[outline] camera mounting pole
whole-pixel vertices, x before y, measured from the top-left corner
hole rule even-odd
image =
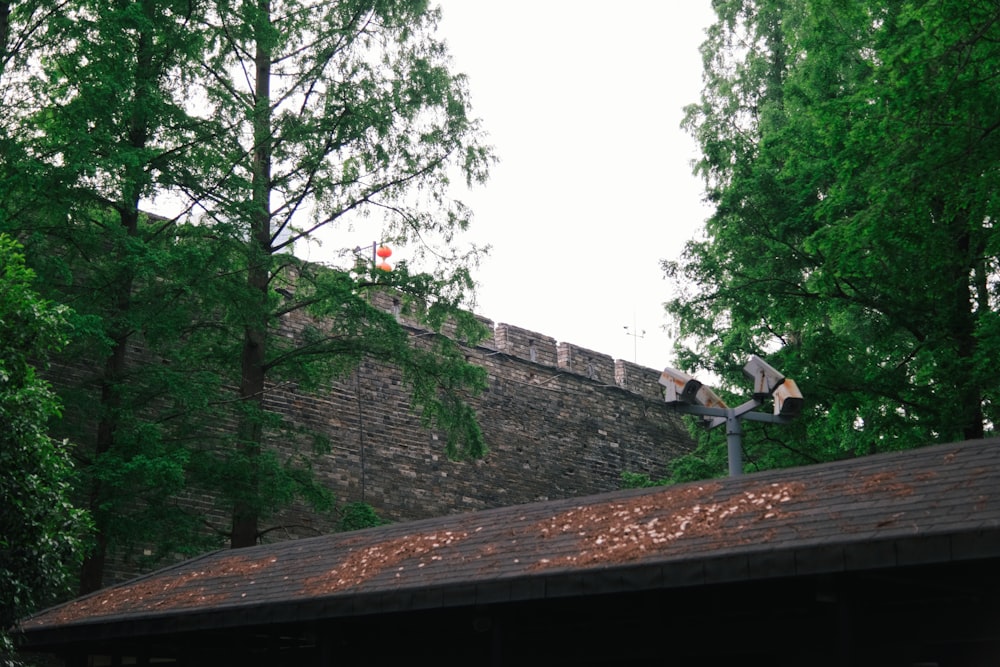
[[[729,475],[734,477],[743,475],[742,448],[742,419],[771,423],[788,423],[801,412],[803,397],[794,381],[787,378],[756,355],[752,355],[743,372],[754,381],[754,397],[737,407],[730,408],[709,389],[692,377],[681,371],[667,367],[662,373],[659,382],[665,387],[664,400],[679,412],[701,416],[706,427],[710,429],[726,424]],[[769,398],[774,398],[774,413],[770,414],[754,411]]]

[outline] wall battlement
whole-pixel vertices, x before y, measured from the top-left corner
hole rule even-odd
[[[543,367],[555,368],[565,372],[576,374],[606,385],[614,385],[653,400],[662,400],[663,392],[659,383],[660,371],[623,360],[567,342],[559,342],[554,338],[541,333],[506,323],[497,323],[478,314],[477,319],[493,334],[478,343],[478,347],[498,352]],[[390,293],[376,292],[373,297],[373,303],[387,312],[398,312],[399,302]],[[420,325],[404,316],[397,316],[403,324],[414,330],[421,330]]]
[[[655,478],[668,475],[670,462],[695,446],[680,417],[664,403],[657,371],[554,339],[538,332],[478,317],[492,335],[465,350],[468,359],[488,372],[488,389],[472,400],[490,451],[481,461],[448,461],[444,454],[443,434],[424,428],[410,409],[408,393],[393,368],[373,360],[366,361],[349,377],[334,383],[323,397],[292,397],[287,389],[273,391],[272,400],[290,401],[280,409],[287,415],[320,399],[303,419],[303,426],[318,426],[331,434],[334,447],[323,469],[343,502],[363,500],[392,520],[407,520],[534,501],[586,495],[619,488],[622,472],[646,473]],[[399,313],[399,304],[389,294],[375,293],[373,303],[396,316],[416,336],[427,332]],[[308,422],[321,416],[336,428]]]
[[[622,472],[644,473],[655,479],[668,475],[671,461],[695,448],[680,416],[663,401],[658,372],[528,330],[478,317],[492,334],[474,346],[463,346],[467,359],[487,370],[487,389],[470,401],[477,414],[489,451],[482,459],[453,461],[445,456],[444,433],[424,426],[410,406],[410,393],[396,368],[378,359],[365,358],[355,370],[312,393],[287,383],[268,387],[265,406],[281,415],[290,429],[266,438],[281,455],[292,459],[315,444],[310,435],[297,442],[288,440],[288,433],[319,433],[329,449],[312,460],[313,471],[341,503],[366,502],[385,518],[397,522],[553,499],[584,496],[620,488]],[[307,537],[335,530],[336,516],[319,515],[302,505],[266,519],[264,541]],[[231,510],[207,492],[184,501],[213,525],[228,526]],[[428,331],[407,318],[391,294],[373,293],[373,304],[395,315],[413,337],[427,337]],[[98,390],[93,366],[64,366],[62,381],[90,391]],[[295,337],[315,322],[298,310],[283,316],[281,335]],[[141,572],[136,563],[116,555],[107,582],[122,581]],[[136,363],[145,355],[136,344]]]
[[[652,400],[662,400],[662,389],[659,383],[660,371],[649,368],[566,342],[557,342],[552,338],[539,333],[501,322],[494,327],[495,349],[511,356],[537,365],[557,368],[566,372],[575,374],[605,385],[614,385]]]

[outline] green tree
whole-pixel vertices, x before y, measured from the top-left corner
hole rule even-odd
[[[372,306],[368,293],[382,284],[402,294],[413,313],[437,329],[454,317],[460,339],[482,335],[474,317],[457,309],[472,281],[462,267],[412,275],[403,265],[387,277],[371,267],[361,270],[309,267],[289,255],[292,245],[322,229],[376,215],[383,221],[377,236],[399,244],[439,236],[446,244],[468,221],[468,210],[448,198],[448,178],[455,168],[469,180],[483,180],[491,158],[470,111],[464,79],[449,72],[446,49],[434,34],[438,15],[425,2],[409,0],[319,2],[296,0],[218,3],[203,28],[214,49],[204,94],[209,113],[224,125],[207,171],[198,177],[203,186],[197,200],[208,218],[242,246],[241,283],[233,286],[232,323],[241,336],[238,425],[234,447],[226,448],[220,459],[227,469],[240,471],[223,490],[233,501],[232,546],[256,544],[261,532],[260,521],[272,504],[273,490],[287,473],[267,453],[266,438],[275,421],[266,404],[270,385],[293,378],[306,387],[349,368],[367,354],[399,366],[424,417],[446,428],[450,454],[479,455],[485,444],[461,392],[482,386],[483,371],[467,363],[451,339],[440,336],[429,349],[410,339],[394,318]],[[274,335],[281,315],[304,307],[325,323],[306,332],[307,345],[289,347],[287,338]],[[295,295],[279,299],[277,286]]]
[[[158,552],[194,550],[204,545],[192,538],[201,521],[171,502],[185,489],[192,433],[209,421],[209,403],[223,378],[212,370],[211,346],[202,344],[201,312],[208,311],[205,267],[217,265],[226,248],[210,243],[180,243],[177,236],[197,236],[197,230],[179,228],[175,219],[151,219],[140,208],[155,197],[183,191],[185,168],[213,124],[186,113],[183,85],[200,56],[201,37],[191,27],[202,4],[151,0],[112,4],[75,0],[11,16],[18,33],[34,34],[32,57],[11,60],[20,67],[6,70],[5,98],[19,99],[10,136],[15,150],[5,156],[3,208],[7,211],[4,227],[22,241],[49,297],[73,305],[76,336],[67,359],[85,360],[62,367],[87,370],[63,376],[81,378],[75,387],[64,383],[67,417],[58,428],[72,435],[82,474],[81,483],[97,528],[96,546],[84,562],[80,589],[85,592],[101,586],[108,551],[124,552],[133,544],[154,545]]]
[[[1000,61],[998,11],[992,3],[884,1],[860,4],[831,1],[736,0],[715,5],[719,17],[703,47],[706,83],[701,103],[688,108],[686,125],[702,146],[698,168],[715,211],[707,222],[705,239],[690,241],[680,261],[664,263],[668,276],[678,281],[681,291],[666,305],[684,340],[679,349],[682,366],[715,372],[736,399],[747,392],[740,370],[749,353],[764,355],[798,383],[807,398],[807,411],[795,425],[749,425],[743,444],[751,466],[776,467],[980,436],[995,422],[999,376],[988,362],[997,354],[997,247],[996,220],[998,91],[991,77]],[[678,466],[694,475],[716,469],[725,434],[707,435],[701,453]]]
[[[449,336],[411,338],[395,318],[372,304],[378,290],[392,289],[410,316],[469,341],[483,332],[473,316],[459,308],[471,284],[462,256],[418,273],[401,264],[390,275],[350,261],[340,267],[305,264],[291,253],[294,242],[336,225],[375,225],[374,237],[419,250],[453,248],[453,235],[468,223],[469,211],[447,196],[450,175],[482,181],[492,157],[470,112],[464,80],[449,71],[444,45],[433,36],[437,15],[421,2],[272,3],[156,0],[122,3],[70,0],[52,5],[15,3],[8,34],[32,34],[31,55],[7,59],[3,96],[14,103],[5,119],[10,150],[1,155],[3,228],[21,239],[49,297],[73,305],[76,337],[69,360],[96,361],[68,395],[63,428],[72,431],[97,529],[97,546],[83,568],[82,591],[100,587],[107,555],[152,546],[157,554],[198,551],[209,541],[227,537],[235,547],[253,543],[268,529],[259,523],[299,497],[326,509],[331,495],[310,476],[310,452],[280,453],[266,442],[312,444],[275,412],[269,398],[278,382],[312,391],[367,356],[395,364],[412,388],[415,408],[448,433],[447,450],[454,456],[481,454],[485,445],[465,397],[484,383],[484,371],[468,363]],[[233,515],[232,525],[206,525],[201,516],[185,510],[184,496],[209,489]],[[280,334],[290,313],[307,312],[314,323],[293,340]],[[145,215],[163,204],[171,217]]]
[[[71,482],[74,472],[67,444],[53,439],[46,432],[48,420],[58,415],[59,404],[50,386],[36,373],[37,366],[44,365],[47,355],[65,345],[69,331],[65,308],[47,302],[32,290],[33,273],[26,268],[18,246],[7,236],[0,234],[0,425],[0,519],[0,663],[11,658],[12,639],[7,633],[20,619],[67,592],[74,580],[87,541],[88,515],[71,504]]]

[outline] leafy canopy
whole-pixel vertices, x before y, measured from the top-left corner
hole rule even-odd
[[[747,391],[740,370],[748,354],[759,353],[796,381],[807,399],[807,411],[793,426],[749,425],[743,442],[751,467],[777,467],[981,436],[995,424],[1000,381],[989,360],[997,357],[998,254],[997,207],[1000,92],[994,78],[1000,62],[1000,10],[991,2],[836,1],[734,0],[715,3],[718,18],[704,44],[705,86],[701,102],[688,108],[685,124],[700,143],[702,156],[697,165],[714,211],[706,223],[704,237],[689,242],[681,259],[663,264],[668,277],[678,282],[679,294],[665,305],[683,338],[678,350],[683,367],[716,374],[737,404]],[[725,434],[704,435],[701,453],[681,463],[702,474],[717,468]]]
[[[478,456],[486,445],[466,399],[484,385],[485,371],[470,365],[450,336],[415,337],[375,304],[386,289],[394,291],[406,316],[467,341],[483,334],[478,321],[462,309],[473,286],[468,268],[480,250],[456,243],[472,212],[449,195],[450,178],[483,181],[494,158],[471,111],[465,78],[452,72],[445,45],[435,33],[439,12],[415,0],[274,0],[270,2],[147,0],[123,3],[70,0],[14,3],[4,30],[3,86],[0,227],[22,241],[46,297],[73,306],[74,339],[63,359],[65,414],[57,428],[72,439],[81,470],[77,492],[90,500],[98,542],[84,566],[82,589],[91,591],[104,581],[105,560],[150,550],[154,556],[193,553],[237,535],[232,544],[253,543],[282,522],[281,509],[303,500],[326,514],[333,509],[333,495],[311,473],[324,438],[274,410],[276,387],[315,392],[370,358],[397,367],[424,422],[445,432],[449,456]],[[338,260],[325,267],[300,261],[293,252],[322,234],[328,246],[358,228],[430,267],[419,271],[401,263],[390,276]],[[209,508],[190,503],[192,497],[212,497]]]
[[[73,505],[71,484],[74,474],[68,443],[52,439],[47,432],[48,420],[59,415],[59,403],[48,383],[39,376],[36,369],[50,353],[64,346],[69,334],[65,308],[41,299],[31,286],[35,275],[26,267],[19,246],[9,237],[0,233],[0,424],[0,518],[0,663],[10,658],[13,639],[6,634],[20,619],[67,592],[87,545],[89,521],[86,513]]]

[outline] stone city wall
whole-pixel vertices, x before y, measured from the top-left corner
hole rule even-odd
[[[443,434],[424,428],[409,407],[409,393],[394,368],[368,359],[351,375],[319,395],[305,395],[282,389],[271,393],[271,405],[300,424],[321,430],[329,436],[333,450],[324,458],[320,472],[342,502],[365,501],[394,522],[549,499],[581,496],[620,488],[621,472],[647,473],[654,478],[665,476],[672,459],[693,449],[693,443],[680,418],[663,403],[659,372],[517,327],[480,318],[494,334],[466,352],[468,359],[488,370],[488,389],[473,401],[490,451],[481,460],[457,462],[446,459]],[[427,333],[405,321],[413,336]],[[384,297],[386,311],[393,305]]]
[[[410,408],[410,394],[395,367],[367,358],[354,372],[317,393],[301,393],[286,385],[269,388],[266,405],[297,426],[322,433],[330,444],[329,452],[313,460],[314,470],[342,504],[361,501],[370,504],[385,519],[396,522],[559,498],[582,496],[617,489],[623,472],[645,473],[656,479],[667,474],[670,461],[695,447],[680,418],[663,401],[658,372],[518,327],[479,318],[493,334],[476,346],[465,348],[468,359],[488,370],[488,388],[472,401],[490,451],[480,460],[454,462],[446,457],[443,433],[424,427]],[[262,523],[265,541],[299,538],[333,531],[337,520],[298,506]],[[111,554],[107,584],[126,580],[150,568],[131,556]],[[203,514],[209,524],[227,527],[230,517],[210,496],[189,496],[184,502]],[[78,387],[91,385],[94,369],[62,367],[61,373]],[[309,323],[303,314],[286,315],[284,335],[293,336]],[[412,336],[436,336],[404,318],[400,321]],[[390,295],[378,294],[376,304],[388,312],[397,310]],[[270,443],[292,454],[293,446],[272,439]]]

